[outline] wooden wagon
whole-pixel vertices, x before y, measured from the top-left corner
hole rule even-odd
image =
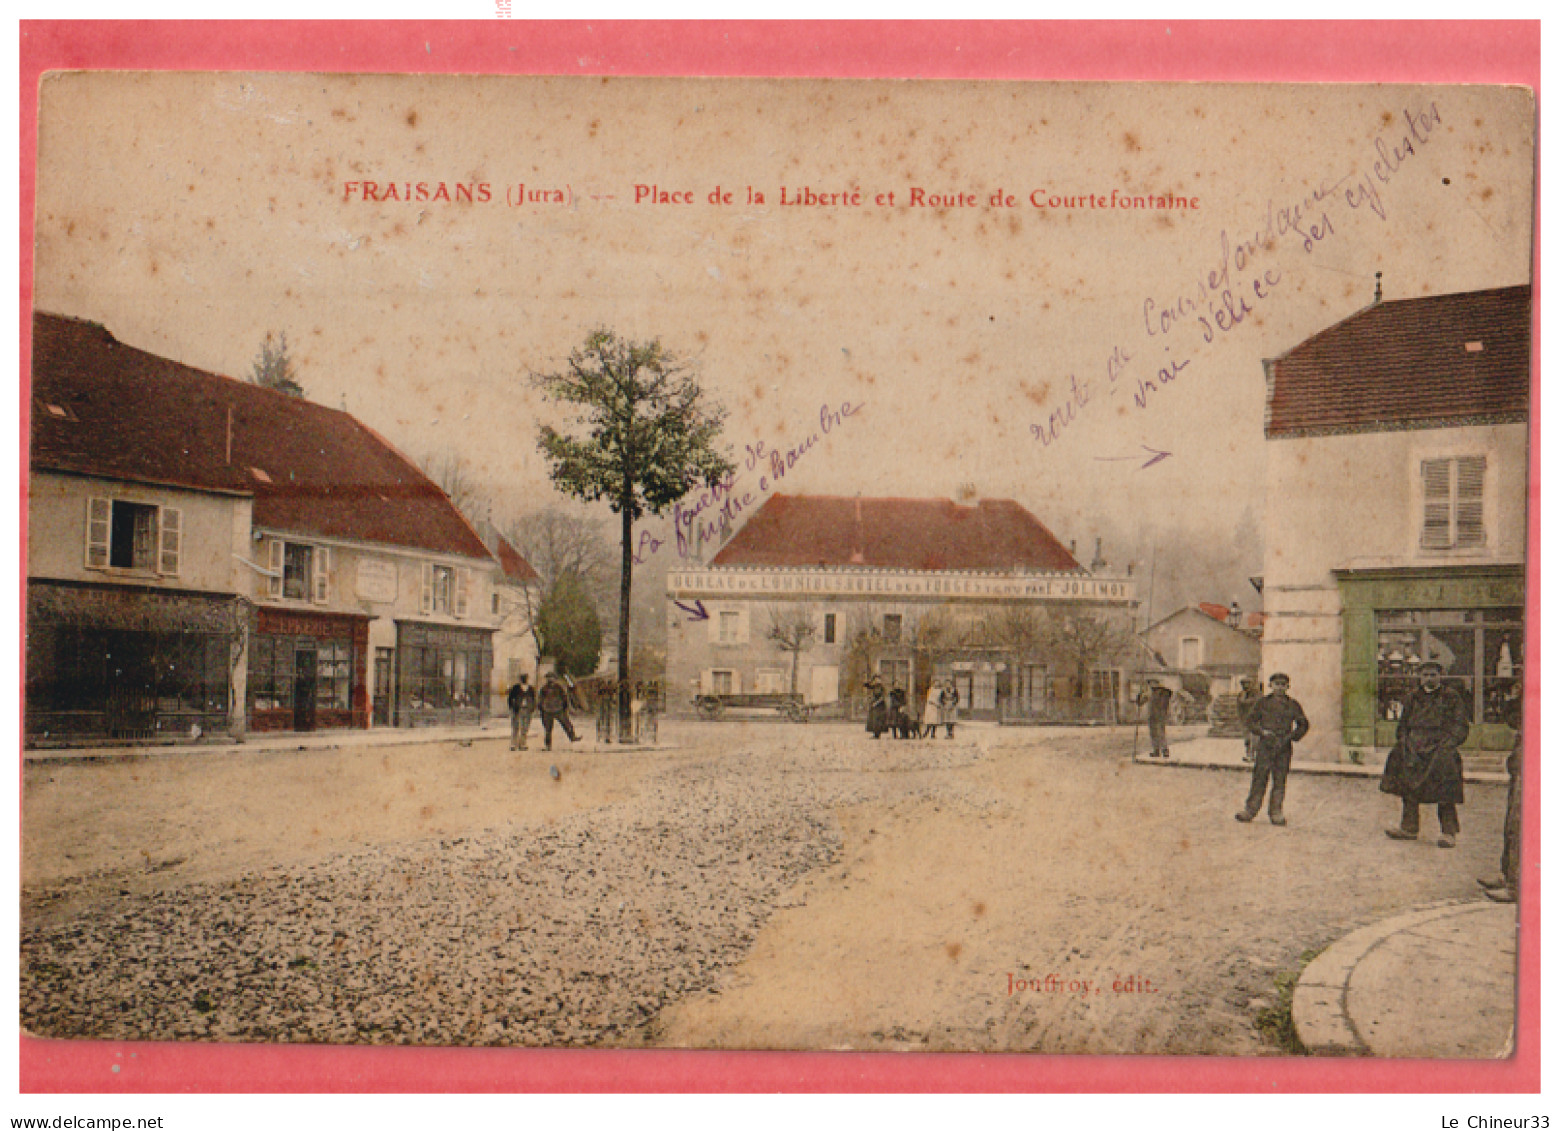
[[[700,718],[707,720],[721,719],[729,710],[774,711],[793,722],[808,722],[811,715],[811,707],[806,703],[802,694],[779,693],[715,694],[701,694],[695,698],[696,709]]]

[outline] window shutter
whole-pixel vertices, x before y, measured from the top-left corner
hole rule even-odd
[[[465,617],[468,612],[470,583],[470,571],[465,568],[456,568],[455,575],[454,613],[458,617]]]
[[[316,546],[313,555],[314,572],[313,581],[313,599],[315,603],[327,603],[330,595],[329,583],[332,552],[330,548]]]
[[[108,567],[112,508],[110,499],[102,497],[89,497],[87,501],[87,527],[85,553],[85,564],[87,568],[99,569]]]
[[[1422,533],[1422,546],[1431,549],[1443,549],[1451,547],[1451,459],[1441,458],[1421,461],[1424,496],[1424,523]]]
[[[1486,463],[1485,456],[1458,459],[1457,468],[1455,517],[1456,527],[1455,544],[1459,546],[1470,545],[1482,545],[1485,540],[1483,498]]]
[[[182,518],[180,509],[162,506],[159,510],[159,542],[158,571],[161,575],[177,577],[180,571],[180,564],[182,545]]]
[[[711,669],[703,669],[700,678],[700,689],[701,693],[707,695],[713,693],[713,673]]]
[[[268,595],[273,598],[281,598],[283,591],[283,582],[285,545],[281,539],[272,539],[269,543],[269,560]]]
[[[433,565],[429,563],[422,563],[422,578],[420,608],[423,615],[431,614],[433,606]]]

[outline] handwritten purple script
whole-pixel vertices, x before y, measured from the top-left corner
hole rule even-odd
[[[1427,111],[1403,110],[1406,131],[1396,145],[1377,134],[1367,168],[1315,187],[1282,206],[1269,199],[1264,216],[1248,238],[1221,230],[1219,251],[1213,264],[1199,273],[1195,286],[1180,294],[1147,296],[1141,305],[1143,341],[1133,343],[1136,356],[1122,342],[1114,343],[1103,365],[1105,397],[1114,397],[1124,388],[1130,388],[1135,409],[1147,410],[1166,387],[1188,376],[1197,359],[1186,345],[1171,345],[1181,327],[1195,327],[1203,345],[1214,345],[1233,334],[1280,289],[1286,277],[1277,265],[1258,262],[1273,255],[1286,239],[1308,255],[1339,232],[1333,218],[1340,200],[1352,214],[1365,207],[1383,223],[1388,218],[1383,190],[1428,142],[1442,119],[1433,101]],[[1057,443],[1099,397],[1095,380],[1069,373],[1064,398],[1042,423],[1032,423],[1029,430],[1044,450]],[[1137,355],[1153,372],[1123,380]]]
[[[704,543],[715,541],[731,530],[738,517],[758,506],[824,439],[839,429],[866,406],[843,400],[836,409],[826,403],[820,407],[817,426],[795,443],[772,444],[761,439],[744,445],[745,450],[735,470],[714,486],[693,493],[674,503],[671,518],[675,548],[678,558],[687,559]],[[642,531],[633,561],[640,565],[666,543],[647,530]]]

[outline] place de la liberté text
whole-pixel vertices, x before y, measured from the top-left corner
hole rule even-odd
[[[374,204],[412,203],[466,205],[506,204],[511,207],[572,206],[582,197],[599,203],[621,201],[646,208],[713,207],[774,207],[833,210],[884,208],[941,211],[968,209],[1011,209],[1200,212],[1203,200],[1166,189],[1106,187],[1041,187],[1012,191],[1001,188],[982,190],[952,186],[926,187],[914,185],[880,191],[851,187],[799,185],[765,189],[750,185],[701,187],[635,183],[627,193],[576,192],[571,184],[508,183],[393,180],[343,181],[342,202]]]

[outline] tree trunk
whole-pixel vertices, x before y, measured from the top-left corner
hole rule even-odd
[[[618,644],[618,690],[619,742],[626,743],[631,741],[631,689],[629,681],[629,648],[633,554],[632,530],[633,522],[630,504],[632,498],[631,489],[625,490],[622,513],[622,558]]]
[[[799,661],[800,648],[792,651],[793,658],[790,685],[790,692],[793,697],[797,692],[797,685]]]

